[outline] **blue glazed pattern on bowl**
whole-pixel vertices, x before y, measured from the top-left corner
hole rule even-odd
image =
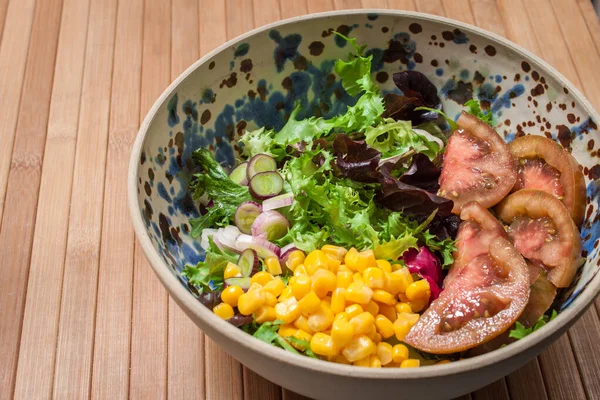
[[[298,102],[303,106],[297,118],[337,115],[356,101],[343,90],[333,70],[334,61],[352,51],[345,41],[333,34],[334,30],[358,39],[359,43],[367,45],[367,54],[373,54],[373,76],[384,94],[397,91],[392,82],[393,72],[415,69],[426,74],[439,90],[447,115],[457,117],[465,101],[474,98],[483,102],[492,110],[497,130],[508,141],[525,134],[545,135],[556,140],[569,149],[583,167],[587,188],[586,218],[581,230],[585,262],[571,288],[565,292],[560,301],[565,308],[586,286],[600,269],[600,217],[598,210],[600,195],[600,139],[597,120],[592,116],[588,105],[582,102],[549,71],[515,51],[479,34],[450,28],[447,24],[395,15],[355,14],[340,16],[328,16],[291,23],[251,36],[209,59],[192,72],[158,110],[148,130],[139,161],[138,176],[138,203],[151,241],[165,262],[187,288],[187,281],[179,275],[185,264],[195,264],[205,257],[198,241],[189,236],[189,219],[198,217],[198,208],[187,189],[191,173],[191,152],[200,147],[208,148],[223,166],[233,166],[239,150],[237,141],[244,132],[258,127],[281,128]]]

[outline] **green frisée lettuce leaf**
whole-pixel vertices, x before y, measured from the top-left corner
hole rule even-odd
[[[490,110],[482,110],[480,102],[474,99],[472,99],[464,103],[464,106],[468,107],[467,112],[481,120],[491,126],[493,125],[493,116]]]
[[[196,166],[200,167],[203,172],[194,174],[191,182],[190,187],[193,192],[193,198],[197,200],[205,194],[214,202],[213,206],[207,208],[207,213],[195,219],[190,220],[191,228],[191,236],[195,238],[199,236],[203,229],[218,226],[224,226],[228,225],[236,210],[239,204],[243,202],[251,199],[248,188],[240,185],[231,180],[223,168],[213,157],[209,150],[201,148],[192,153],[192,158]]]
[[[431,160],[435,159],[442,150],[442,146],[435,140],[430,140],[423,135],[418,133],[413,130],[410,121],[398,121],[388,118],[378,125],[373,127],[368,127],[365,131],[365,140],[368,145],[382,153],[382,158],[388,158],[407,153],[411,150],[415,153],[423,153]]]
[[[517,339],[521,339],[525,337],[544,326],[549,322],[556,318],[558,314],[556,310],[552,310],[551,315],[542,315],[534,325],[528,328],[527,328],[519,322],[517,321],[515,325],[515,328],[510,331],[509,336],[511,338]]]
[[[203,291],[208,290],[220,290],[223,285],[223,276],[225,267],[229,262],[236,263],[238,257],[236,254],[219,249],[214,243],[211,236],[209,239],[209,248],[206,252],[204,261],[199,262],[196,266],[186,266],[182,271],[181,275],[187,277],[190,283]]]

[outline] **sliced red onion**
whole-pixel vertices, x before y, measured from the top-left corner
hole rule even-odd
[[[249,277],[232,277],[224,280],[225,286],[240,286],[244,291],[246,290],[250,287],[251,283],[251,278]]]
[[[294,197],[293,193],[286,193],[271,198],[264,201],[262,207],[263,207],[263,211],[267,211],[284,207],[289,206],[293,203]]]
[[[239,252],[248,249],[252,249],[256,251],[259,257],[263,258],[272,257],[279,257],[281,250],[279,247],[264,238],[244,234],[240,234],[236,240],[236,246]]]
[[[248,184],[249,178],[248,180],[247,174],[248,162],[243,162],[232,170],[229,175],[229,178],[236,183],[243,186],[247,186]]]
[[[252,235],[264,237],[268,240],[277,240],[283,237],[288,232],[290,225],[286,217],[277,211],[272,210],[261,213],[255,220],[252,225]]]
[[[227,226],[227,227],[219,229],[213,238],[214,241],[218,240],[222,245],[225,249],[238,253],[240,253],[236,245],[236,239],[241,233],[238,228],[232,225]]]
[[[247,179],[250,180],[257,174],[264,172],[273,171],[277,171],[277,166],[276,162],[274,158],[266,154],[257,154],[251,158],[248,164],[246,174],[247,172]]]
[[[221,250],[227,249],[226,248],[219,239],[217,235],[213,236],[213,241],[216,246]]]
[[[240,269],[243,276],[245,277],[249,277],[258,271],[260,265],[260,261],[257,253],[254,249],[248,248],[242,252],[238,260],[237,264]]]
[[[255,202],[251,201],[247,201],[240,204],[236,210],[234,217],[235,223],[240,232],[247,234],[251,234],[251,228],[252,224],[257,217],[262,211],[261,205]]]
[[[294,251],[299,250],[295,245],[294,242],[283,247],[281,251],[280,262],[284,265],[289,255]]]
[[[213,236],[217,233],[217,229],[205,228],[207,229],[202,230],[200,244],[203,249],[207,250],[209,247],[209,237]]]
[[[211,200],[208,196],[208,195],[209,194],[205,193],[199,198],[199,202],[204,206],[208,206],[208,205]]]
[[[265,200],[278,195],[283,189],[284,181],[279,173],[271,171],[269,172],[265,172],[259,173],[252,177],[249,183],[249,190],[251,195],[255,198],[261,200]]]

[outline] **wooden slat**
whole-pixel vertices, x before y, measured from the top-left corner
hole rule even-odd
[[[130,398],[167,398],[168,381],[168,295],[153,272],[138,242],[136,240],[134,269],[131,360]],[[144,8],[144,20],[142,57],[142,70],[140,104],[140,121],[144,118],[153,103],[170,82],[171,50],[171,1],[158,1],[146,0]]]
[[[384,9],[388,8],[387,0],[361,0],[361,4],[362,8]]]
[[[199,32],[200,52],[203,56],[218,46],[226,42],[227,41],[225,1],[199,0]]]
[[[291,391],[284,390],[283,395],[283,400],[311,400],[310,398],[306,397]]]
[[[600,52],[600,21],[598,16],[595,12],[594,8],[591,2],[587,0],[577,0],[580,10],[586,22],[587,27],[591,35],[596,47],[597,51]]]
[[[87,38],[89,1],[65,0],[63,9],[56,61],[46,141],[45,146],[31,258],[27,295],[23,323],[14,399],[46,399],[51,397],[54,372],[60,303],[69,214],[71,189],[84,61],[86,39]]]
[[[62,296],[61,302],[53,397],[59,398],[74,397],[81,398],[89,396],[91,385],[91,371],[94,337],[98,268],[102,219],[103,198],[109,111],[116,17],[116,0],[92,1],[90,12],[91,17],[87,41],[80,114],[74,171]]]
[[[598,349],[600,342],[600,323],[597,317],[596,311],[593,306],[582,317],[570,331],[571,344],[576,358],[579,365],[579,374],[589,399],[600,398],[600,380],[598,380],[598,371],[600,371],[600,350]]]
[[[258,27],[281,19],[281,15],[280,4],[278,0],[253,0],[252,5],[253,3],[253,22],[254,26]],[[283,8],[287,8],[293,4],[301,2],[292,1],[290,2],[286,2]]]
[[[504,377],[495,382],[479,390],[472,393],[471,398],[475,400],[506,400],[510,399],[508,392],[506,383]]]
[[[291,1],[285,2],[285,6],[281,6],[281,2],[279,7],[281,15],[280,19],[285,19],[303,15],[308,14],[308,9],[307,0],[299,0],[295,1]],[[256,17],[256,11],[255,14]]]
[[[168,347],[168,398],[175,399],[200,399],[205,398],[204,385],[204,336],[201,330],[189,319],[172,298],[169,298]],[[172,0],[171,79],[175,78],[199,58],[199,34],[198,17],[199,9],[197,0]]]
[[[131,146],[138,130],[139,99],[141,67],[143,0],[119,1],[117,14],[113,80],[110,108],[108,145],[104,191],[101,244],[100,253],[93,369],[91,397],[101,399],[127,399],[129,391],[129,375],[133,268],[134,234],[128,217],[129,213],[125,199],[127,195],[127,171]]]
[[[475,22],[469,0],[441,0],[445,11],[446,17],[470,24],[475,25]]]
[[[538,55],[541,54],[539,46],[530,20],[527,12],[521,12],[524,8],[523,0],[498,0],[498,6],[505,28],[506,37]]]
[[[6,11],[6,21],[0,46],[0,108],[2,112],[2,118],[0,118],[0,159],[0,222],[2,219],[6,189],[16,126],[23,82],[35,5],[35,0],[11,0]],[[3,350],[0,350],[0,360],[2,360]],[[0,385],[5,379],[1,378]],[[0,344],[5,343],[0,340]]]
[[[241,383],[243,379],[241,365],[231,357],[224,352],[217,344],[207,338],[205,345],[207,368],[207,372],[205,375],[206,399],[218,399],[239,400],[243,400],[243,387]]]
[[[244,399],[249,400],[259,399],[270,400],[268,399],[278,400],[282,400],[282,388],[267,380],[257,374],[250,369],[244,368],[243,372],[244,376],[243,380],[244,382],[243,388],[244,394]]]
[[[314,13],[321,12],[330,11],[334,9],[333,2],[333,0],[306,0],[309,13]]]
[[[576,362],[567,335],[564,335],[551,345],[548,350],[544,352],[539,356],[541,369],[549,399],[585,399],[585,394],[579,374]]]
[[[481,28],[485,29],[502,36],[506,36],[502,19],[500,18],[500,14],[496,0],[471,0],[471,9],[477,25]]]
[[[2,38],[3,30],[6,18],[6,14],[8,6],[9,0],[0,0],[0,41]]]
[[[416,0],[417,11],[431,14],[435,15],[444,16],[445,14],[443,5],[441,0]]]
[[[361,1],[359,0],[333,0],[333,3],[336,10],[351,9],[357,9],[361,8]]]
[[[414,0],[387,0],[388,4],[388,8],[396,10],[416,11],[416,7],[415,2]]]
[[[225,0],[226,6],[226,15],[227,39],[230,40],[253,29],[254,27],[254,11],[252,6],[252,2],[245,0]]]
[[[0,362],[3,366],[0,376],[0,397],[10,396],[14,387],[21,328],[27,285],[31,246],[32,245],[43,154],[51,93],[62,0],[40,1],[36,7],[27,60],[16,132],[16,137],[9,174],[0,235],[0,253],[3,259],[0,266],[0,308],[2,315],[0,322]]]
[[[538,361],[537,358],[505,378],[506,380],[511,399],[516,400],[538,400],[536,399],[542,400],[547,398],[547,395]]]

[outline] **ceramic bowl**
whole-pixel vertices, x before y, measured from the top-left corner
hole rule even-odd
[[[310,397],[335,399],[396,398],[400,393],[407,398],[450,398],[478,389],[521,367],[566,331],[593,301],[600,289],[600,217],[598,211],[600,191],[600,136],[597,124],[600,118],[580,92],[551,66],[522,48],[494,34],[448,19],[417,13],[376,10],[326,13],[291,19],[260,28],[232,40],[199,60],[175,80],[158,99],[143,122],[132,153],[129,174],[129,204],[137,237],[154,270],[170,294],[188,315],[207,335],[241,363],[277,384]],[[222,165],[233,165],[238,149],[237,140],[246,130],[263,126],[280,128],[296,102],[302,103],[301,118],[313,115],[330,117],[341,112],[353,99],[345,93],[333,71],[334,60],[348,55],[350,46],[334,34],[333,30],[355,37],[373,54],[373,75],[383,92],[395,91],[390,75],[398,71],[414,69],[424,73],[438,88],[447,115],[457,116],[465,100],[475,98],[488,104],[498,122],[496,130],[509,141],[518,135],[535,134],[553,138],[569,149],[584,168],[587,187],[586,219],[582,228],[583,247],[586,260],[571,288],[564,292],[560,300],[561,312],[557,319],[524,339],[494,352],[448,364],[411,369],[369,369],[336,364],[294,355],[261,342],[219,318],[197,300],[179,273],[186,264],[195,264],[204,257],[198,241],[189,236],[189,219],[198,216],[198,210],[187,189],[190,173],[190,154],[199,147],[209,148]]]

